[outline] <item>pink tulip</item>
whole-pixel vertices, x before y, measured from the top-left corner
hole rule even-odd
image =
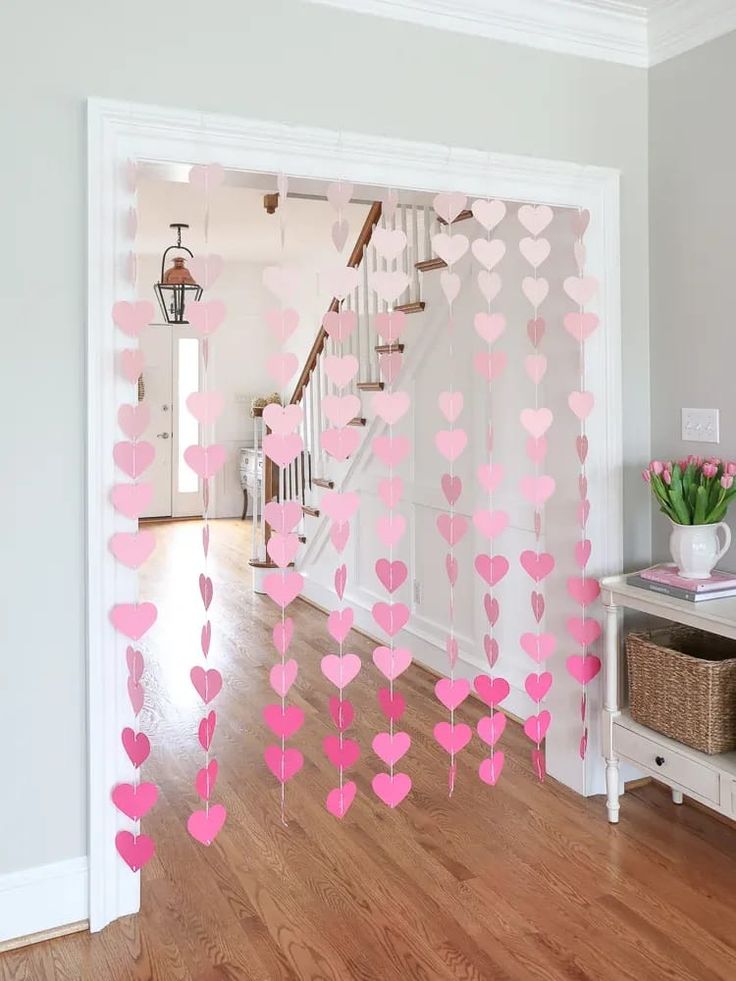
[[[727,490],[731,489],[733,485],[734,481],[734,476],[730,474],[724,474],[721,478],[720,483],[723,488]]]
[[[736,476],[736,462],[730,462],[726,464],[725,471],[728,475],[732,476]]]
[[[650,483],[651,481],[651,473],[649,469],[644,469],[642,472],[642,476],[645,481],[645,482]]]
[[[658,476],[661,475],[664,469],[664,465],[661,461],[657,460],[653,460],[650,464],[650,468],[651,472]]]
[[[671,483],[672,477],[671,473],[669,469],[664,469],[662,474],[662,478],[665,484],[669,486]]]
[[[705,463],[702,468],[703,475],[709,479],[715,477],[719,468],[715,464],[711,463]]]

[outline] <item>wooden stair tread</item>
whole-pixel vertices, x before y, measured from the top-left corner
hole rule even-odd
[[[465,209],[458,214],[458,215],[452,222],[453,225],[460,221],[468,220],[474,216],[471,209]],[[442,217],[438,216],[437,217],[438,222],[443,225],[447,225],[448,224]]]
[[[358,390],[365,391],[382,391],[384,388],[384,383],[381,381],[370,382],[358,382],[357,385]]]
[[[298,537],[299,542],[302,544],[306,544],[307,540],[307,539],[306,535],[302,534],[301,533]]]
[[[412,314],[422,312],[424,311],[426,305],[424,301],[414,301],[409,303],[398,305],[393,307],[393,311],[400,311],[406,314]]]
[[[352,426],[356,426],[363,427],[366,425],[366,419],[363,417],[355,417],[349,421],[348,425]]]
[[[314,478],[312,481],[312,485],[328,489],[333,489],[335,485],[333,481],[329,479],[323,478]]]
[[[302,512],[306,515],[316,518],[320,516],[320,512],[318,508],[306,505],[302,505]]]
[[[430,271],[447,267],[447,263],[442,259],[437,257],[431,259],[425,260],[415,263],[415,268],[422,272]]]
[[[403,353],[405,346],[403,343],[395,343],[391,344],[376,345],[375,349],[376,353],[380,354],[395,353]]]

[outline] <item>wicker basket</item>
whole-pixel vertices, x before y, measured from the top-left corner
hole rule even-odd
[[[647,634],[632,632],[626,638],[630,713],[634,720],[662,734],[708,754],[716,754],[736,749],[736,643],[721,637],[691,628],[678,626],[655,630]]]

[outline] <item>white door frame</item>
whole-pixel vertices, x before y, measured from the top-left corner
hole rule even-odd
[[[586,237],[589,268],[601,275],[600,310],[603,326],[586,346],[588,379],[604,408],[589,419],[591,496],[597,501],[589,523],[589,536],[595,542],[593,576],[618,571],[622,564],[622,469],[619,172],[612,169],[320,129],[98,99],[88,101],[88,178],[89,192],[87,378],[87,596],[90,928],[97,931],[116,918],[139,910],[140,878],[125,866],[114,849],[115,831],[128,825],[110,802],[111,787],[130,776],[130,767],[120,747],[119,733],[132,719],[126,695],[124,639],[116,635],[107,616],[114,603],[137,598],[137,576],[116,564],[106,545],[112,533],[132,526],[112,509],[108,491],[116,479],[112,457],[118,404],[133,399],[133,388],[114,369],[115,349],[126,346],[110,316],[113,302],[131,295],[122,271],[131,245],[126,239],[126,217],[131,201],[125,180],[126,161],[205,163],[216,161],[227,168],[422,190],[462,190],[472,195],[590,209],[593,219]],[[549,739],[550,772],[585,794],[600,790],[600,760],[591,758],[586,772],[569,755],[569,744],[561,757]],[[596,727],[596,715],[590,712],[590,728]],[[568,706],[578,708],[571,691]]]

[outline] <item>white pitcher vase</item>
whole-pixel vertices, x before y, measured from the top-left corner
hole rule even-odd
[[[672,530],[669,542],[671,555],[677,567],[678,574],[684,578],[700,580],[709,578],[714,567],[727,551],[731,543],[731,530],[725,522],[695,525],[683,525],[672,522]],[[724,540],[722,546],[719,540],[719,530],[722,530]]]

